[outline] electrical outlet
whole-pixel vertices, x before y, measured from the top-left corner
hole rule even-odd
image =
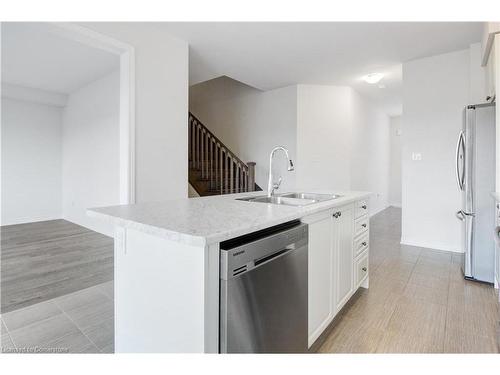
[[[420,161],[422,160],[422,156],[421,153],[419,153],[413,152],[412,155],[412,160],[415,161]]]

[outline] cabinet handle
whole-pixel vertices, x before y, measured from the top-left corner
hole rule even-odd
[[[367,242],[362,242],[362,246],[366,246],[367,244]]]
[[[338,212],[339,218],[341,216],[341,212]]]
[[[362,269],[365,273],[367,271],[367,267],[363,267]]]
[[[335,212],[333,215],[333,217],[337,218],[341,216],[341,212]]]
[[[368,207],[365,205],[360,206],[364,209],[366,209]]]
[[[365,228],[367,227],[367,224],[362,224],[361,226]]]

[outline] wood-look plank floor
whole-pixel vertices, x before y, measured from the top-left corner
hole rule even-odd
[[[458,258],[449,253],[400,245],[400,210],[390,208],[372,218],[370,238],[370,289],[358,292],[336,321],[335,325],[319,349],[323,353],[465,353],[472,352],[481,353],[498,352],[495,336],[499,315],[495,294],[491,286],[463,280]],[[71,223],[59,221],[2,227],[2,313],[5,300],[10,302],[11,312],[2,315],[2,348],[19,348],[33,346],[66,348],[70,352],[113,352],[113,282],[101,283],[113,279],[112,240]],[[18,310],[18,306],[27,306],[42,300],[46,301]],[[87,289],[88,283],[102,284]],[[61,296],[80,289],[85,289],[72,294]]]
[[[0,227],[1,243],[1,312],[5,313],[113,280],[113,239],[64,220],[48,221],[6,226]]]
[[[371,219],[370,236],[370,286],[368,290],[361,289],[353,298],[352,302],[344,309],[318,351],[324,353],[499,353],[496,337],[500,315],[494,288],[490,285],[464,280],[460,267],[460,257],[451,253],[401,245],[401,210],[390,207]]]

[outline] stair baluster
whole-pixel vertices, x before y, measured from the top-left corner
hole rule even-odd
[[[244,163],[231,151],[193,115],[189,112],[188,127],[188,151],[189,181],[194,188],[202,195],[237,193],[241,192],[252,191],[256,190],[255,179],[255,162]]]

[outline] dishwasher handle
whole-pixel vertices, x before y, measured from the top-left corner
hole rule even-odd
[[[281,256],[284,255],[289,252],[295,250],[295,243],[288,246],[283,249],[269,255],[263,257],[254,261],[254,267],[261,265]]]
[[[225,280],[232,278],[251,271],[267,264],[275,260],[283,257],[296,250],[295,243],[289,245],[284,248],[273,253],[267,255],[248,263],[232,269],[226,269],[224,273],[220,277]]]
[[[227,248],[226,250],[223,246],[220,250],[220,279],[227,280],[260,266],[286,254],[304,247],[307,249],[308,239],[308,226],[304,223],[299,223],[292,227],[281,231],[274,231],[271,235],[253,238],[255,241],[245,242],[239,246]]]

